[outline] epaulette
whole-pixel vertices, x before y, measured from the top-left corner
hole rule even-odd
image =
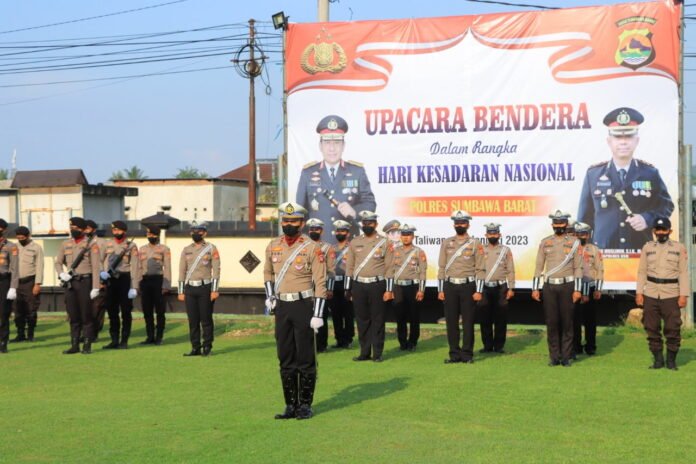
[[[654,167],[652,168],[656,167],[652,164],[640,159],[636,159],[636,161],[640,164],[650,167]]]
[[[605,161],[601,161],[603,162],[596,163],[588,167],[588,170],[594,168],[604,166],[608,163]]]
[[[357,162],[358,161],[349,160],[345,160],[345,164],[346,163],[359,167],[364,167],[363,163]]]
[[[316,165],[318,165],[321,163],[317,161],[313,161],[309,163],[308,163],[303,166],[303,169],[306,169]]]

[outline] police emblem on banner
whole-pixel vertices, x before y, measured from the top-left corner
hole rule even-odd
[[[302,69],[309,74],[316,74],[322,72],[339,73],[347,66],[347,57],[345,52],[341,45],[335,42],[322,41],[322,34],[328,41],[332,38],[323,27],[321,32],[317,37],[317,43],[312,43],[305,48],[302,54],[300,62]]]
[[[615,60],[618,65],[626,67],[635,70],[641,67],[646,66],[653,62],[656,56],[655,50],[652,41],[653,34],[648,28],[634,29],[622,31],[618,38],[619,43],[615,55]]]

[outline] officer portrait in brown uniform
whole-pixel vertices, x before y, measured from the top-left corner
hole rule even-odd
[[[542,301],[541,290],[543,286],[543,305],[547,330],[547,340],[550,360],[549,366],[563,365],[565,367],[571,367],[573,354],[573,320],[574,304],[581,300],[582,271],[581,256],[578,252],[580,242],[574,237],[567,235],[569,214],[557,210],[548,216],[552,221],[554,234],[541,240],[538,250],[532,288],[532,300]]]
[[[297,203],[287,202],[279,206],[279,213],[283,235],[270,241],[265,251],[264,272],[264,285],[266,296],[266,306],[275,315],[275,334],[281,379],[286,409],[274,417],[278,419],[310,419],[313,415],[312,407],[317,377],[317,369],[314,336],[324,324],[323,314],[327,293],[326,287],[327,265],[321,246],[301,232],[308,214],[307,210]]]
[[[165,328],[166,296],[171,290],[171,252],[169,247],[160,243],[160,227],[151,224],[147,229],[146,237],[149,243],[141,247],[138,254],[140,261],[140,270],[139,274],[141,278],[139,286],[142,307],[146,328],[146,338],[141,345],[161,345]],[[156,325],[154,316],[156,313]]]
[[[574,314],[574,351],[576,355],[584,352],[590,356],[594,355],[597,349],[596,340],[596,330],[597,326],[596,317],[597,307],[601,298],[604,276],[603,256],[600,249],[591,242],[591,234],[592,230],[589,225],[577,221],[574,227],[576,238],[581,242],[578,251],[580,255],[583,270],[581,300],[575,307]],[[585,330],[585,344],[582,343],[582,329],[583,325]]]
[[[127,237],[127,224],[119,220],[111,224],[113,238],[106,241],[105,248],[105,254],[100,275],[106,286],[106,303],[110,326],[109,330],[111,342],[101,348],[105,349],[127,349],[132,325],[132,317],[133,301],[137,296],[137,291],[139,279],[139,270],[138,247],[133,241],[129,241]]]
[[[670,239],[671,229],[671,221],[666,217],[657,217],[653,224],[653,230],[656,240],[646,243],[642,249],[638,268],[636,292],[636,304],[644,307],[643,324],[646,331],[650,350],[655,360],[650,368],[657,369],[664,367],[665,363],[663,351],[663,336],[667,346],[667,357],[666,364],[668,369],[677,370],[676,358],[680,347],[681,339],[680,328],[682,323],[681,310],[687,303],[687,299],[691,292],[686,248],[684,244]]]
[[[449,349],[449,357],[443,361],[447,364],[460,363],[473,363],[475,311],[476,303],[474,296],[476,292],[476,280],[484,279],[484,250],[480,241],[467,233],[472,216],[465,211],[457,210],[451,215],[456,235],[445,239],[441,245],[438,263],[438,299],[444,302],[444,311]],[[458,326],[461,316],[462,330]]]
[[[95,334],[94,341],[97,341],[100,333],[103,328],[105,316],[107,311],[106,304],[106,285],[102,281],[101,283],[98,296],[92,300],[94,319],[94,330]],[[103,263],[106,253],[106,240],[101,236],[104,232],[103,230],[99,231],[97,223],[89,218],[86,222],[85,234],[92,245],[96,245],[99,249],[100,263]]]
[[[355,335],[353,306],[351,301],[346,298],[344,285],[346,274],[346,254],[349,248],[351,236],[351,224],[342,220],[337,220],[333,222],[334,236],[337,242],[334,246],[335,262],[333,284],[331,291],[332,298],[327,301],[331,314],[336,342],[333,348],[343,348],[347,349],[352,348],[353,339]]]
[[[324,255],[324,259],[326,263],[327,273],[326,288],[327,286],[327,295],[326,299],[330,301],[333,297],[333,293],[335,278],[336,255],[333,246],[322,240],[324,224],[320,219],[312,218],[306,221],[306,225],[308,229],[308,235],[320,248]],[[326,352],[328,347],[328,316],[329,310],[324,310],[323,315],[324,325],[318,329],[316,336],[317,352],[322,353]]]
[[[67,354],[74,354],[79,352],[80,335],[84,336],[83,354],[91,354],[91,344],[95,337],[94,316],[92,302],[99,294],[101,265],[99,248],[90,242],[89,238],[85,235],[86,221],[79,217],[72,217],[70,221],[70,239],[62,242],[55,260],[55,270],[62,284],[66,288],[65,297],[66,306],[70,322],[71,347],[62,353]]]
[[[205,240],[207,233],[207,224],[201,223],[191,225],[190,231],[193,242],[182,250],[179,265],[178,300],[185,303],[188,320],[190,340],[192,349],[183,356],[210,356],[214,339],[213,302],[219,297],[220,265],[220,255],[215,245]],[[201,329],[202,331],[202,345],[201,342]]]
[[[40,300],[41,286],[43,282],[44,262],[44,253],[42,247],[32,239],[30,230],[23,225],[15,229],[15,233],[18,243],[18,277],[17,298],[15,304],[15,323],[17,330],[17,335],[13,341],[17,342],[26,341],[34,341],[34,337]]]
[[[399,235],[401,246],[393,248],[393,258],[389,266],[386,270],[386,288],[388,300],[393,300],[393,305],[397,327],[397,336],[401,351],[415,351],[420,335],[420,303],[424,300],[427,269],[427,258],[425,252],[419,247],[413,245],[414,234],[416,229],[413,225],[404,224],[399,227]]]
[[[359,215],[362,225],[363,234],[353,239],[350,244],[346,257],[346,282],[345,287],[350,293],[356,317],[360,347],[360,355],[352,359],[355,361],[366,361],[371,359],[375,362],[382,362],[385,336],[386,270],[391,263],[393,246],[389,243],[387,238],[378,234],[376,230],[378,215],[371,211],[361,211]]]
[[[484,278],[477,280],[477,287],[476,291],[480,296],[478,303],[478,307],[480,315],[480,328],[483,347],[479,352],[486,353],[494,352],[503,354],[506,338],[508,316],[507,313],[509,300],[514,297],[515,279],[515,273],[513,256],[510,248],[500,243],[501,237],[500,229],[501,225],[496,223],[489,223],[484,226],[486,230],[485,235],[488,243],[484,247]]]
[[[9,338],[9,331],[10,317],[12,309],[12,300],[15,300],[17,296],[18,280],[18,250],[16,245],[10,242],[4,237],[8,224],[4,219],[0,219],[0,353],[7,353],[7,346]]]

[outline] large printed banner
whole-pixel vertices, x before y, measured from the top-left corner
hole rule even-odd
[[[440,241],[454,233],[450,214],[463,209],[472,215],[470,234],[483,238],[486,222],[500,223],[504,243],[514,250],[518,287],[530,287],[540,240],[552,232],[548,215],[559,208],[593,227],[593,241],[604,250],[606,289],[633,289],[640,252],[656,216],[671,217],[676,238],[678,185],[678,107],[679,7],[665,1],[549,11],[402,20],[301,24],[291,25],[287,34],[286,77],[288,124],[288,194],[326,223],[325,238],[331,239],[331,221],[344,218],[357,226],[356,212],[375,209],[382,225],[393,218],[417,226],[415,243],[425,249],[429,258],[428,280],[435,281]],[[320,133],[338,135],[320,142]]]

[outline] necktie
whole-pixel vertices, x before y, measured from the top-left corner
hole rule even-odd
[[[335,178],[335,169],[336,168],[332,167],[330,169],[330,177],[332,182],[334,182]]]
[[[624,187],[625,180],[626,176],[626,172],[627,173],[625,169],[620,169],[619,172],[619,176],[622,188]]]

